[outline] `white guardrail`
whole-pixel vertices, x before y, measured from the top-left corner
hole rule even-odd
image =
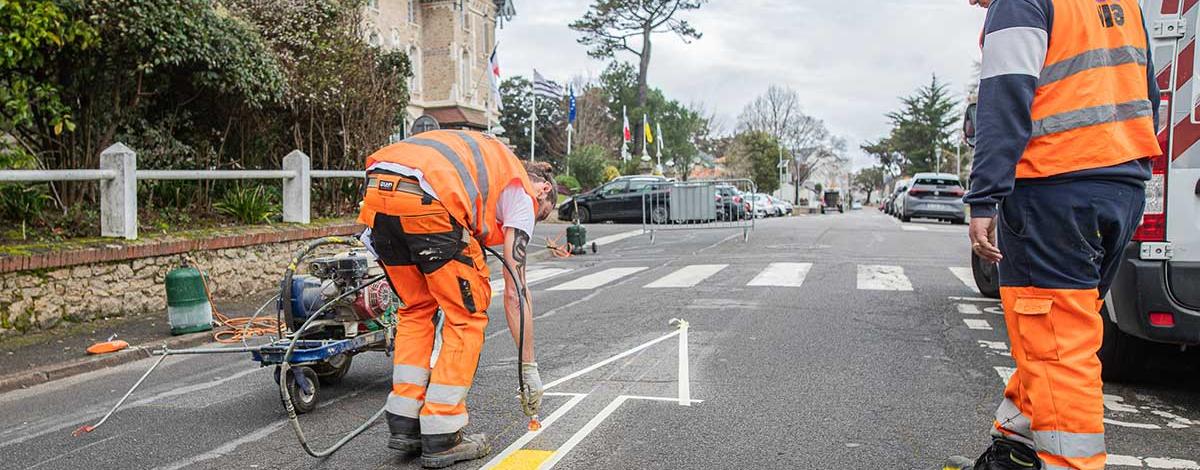
[[[365,178],[364,171],[312,170],[310,157],[297,149],[284,157],[282,170],[137,170],[136,152],[118,142],[100,153],[100,169],[60,170],[0,170],[0,182],[99,181],[101,191],[101,236],[137,239],[137,180],[229,180],[278,179],[283,181],[282,214],[284,222],[307,224],[311,222],[311,179],[326,178]]]

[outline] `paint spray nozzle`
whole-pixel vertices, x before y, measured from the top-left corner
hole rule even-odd
[[[538,416],[536,414],[530,418],[528,429],[530,432],[534,432],[538,431],[542,428],[542,424]]]

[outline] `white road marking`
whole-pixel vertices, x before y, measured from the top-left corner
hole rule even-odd
[[[480,470],[489,470],[496,467],[505,460],[508,456],[521,449],[541,433],[547,429],[585,398],[588,394],[560,393],[547,392],[543,396],[571,396],[572,398],[564,405],[556,409],[552,414],[542,421],[542,427],[537,431],[528,431],[514,442],[508,446],[505,450],[496,455],[483,466]]]
[[[957,309],[960,314],[969,315],[978,315],[984,312],[977,306],[973,304],[957,304]]]
[[[612,268],[588,275],[548,289],[552,291],[577,290],[588,290],[597,288],[615,281],[624,277],[649,269],[645,267],[630,267],[628,268]]]
[[[713,264],[711,265],[689,265],[675,271],[645,286],[647,288],[689,288],[695,286],[729,266],[726,264]]]
[[[901,230],[905,231],[918,232],[929,231],[928,227],[913,225],[903,225]]]
[[[548,390],[556,386],[578,377],[623,358],[638,352],[665,340],[681,334],[682,328],[677,330],[616,355],[549,383],[544,386],[543,390]]]
[[[1163,429],[1159,426],[1154,424],[1140,423],[1134,423],[1115,420],[1108,418],[1104,418],[1103,422],[1108,425],[1139,429],[1148,429],[1150,430]]]
[[[800,287],[803,283],[812,266],[812,263],[771,263],[767,268],[762,271],[746,285],[760,287],[766,286],[777,287]]]
[[[965,267],[949,267],[949,269],[964,285],[977,294],[981,293],[980,292],[974,280],[974,275],[971,268]]]
[[[968,319],[963,319],[963,321],[969,329],[976,330],[993,330],[992,326],[985,320],[980,319],[966,318]]]
[[[1123,397],[1117,395],[1103,394],[1104,402],[1104,407],[1111,411],[1129,413],[1139,413],[1138,408],[1134,406],[1125,404]]]
[[[1007,356],[1009,353],[1009,348],[1006,342],[1000,341],[995,341],[977,340],[977,342],[981,347],[1006,354]]]
[[[1153,414],[1170,420],[1168,427],[1179,429],[1187,428],[1193,425],[1200,424],[1199,422],[1185,418],[1163,410],[1149,410]]]
[[[573,435],[546,460],[539,465],[538,470],[548,470],[552,468],[589,435],[625,402],[629,400],[676,401],[676,398],[646,397],[626,395],[622,395],[617,397],[612,401]],[[700,400],[693,400],[688,403],[700,403]]]
[[[572,269],[556,268],[541,268],[527,271],[526,276],[526,288],[532,285],[545,280],[570,272]],[[493,285],[492,290],[493,295],[501,293],[504,289],[503,275],[492,282]]]
[[[681,406],[691,406],[692,401],[690,391],[690,370],[688,348],[688,325],[686,321],[679,320],[680,324],[678,367],[678,404]]]
[[[593,242],[599,246],[607,245],[643,234],[644,233],[642,229],[638,229],[606,236],[595,239]]]
[[[1000,299],[996,299],[979,297],[966,297],[952,296],[947,298],[950,300],[957,301],[975,302],[979,302],[1000,303],[1001,301]]]
[[[1002,379],[1006,386],[1015,372],[1017,368],[1011,367],[1007,367],[997,366],[993,368]]]
[[[1143,468],[1174,470],[1200,470],[1200,465],[1197,461],[1191,460],[1168,458],[1143,457],[1109,454],[1107,458],[1107,465],[1112,466],[1125,466]]]
[[[913,288],[902,267],[896,266],[870,265],[858,265],[857,288],[863,290],[906,291],[912,291]]]

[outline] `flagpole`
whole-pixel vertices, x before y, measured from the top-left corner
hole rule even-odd
[[[532,104],[530,130],[531,128],[530,136],[531,140],[530,145],[530,162],[536,162],[536,118],[537,120],[536,111],[537,98],[536,81],[537,73],[535,69],[534,74],[534,79],[531,83]]]
[[[629,143],[629,139],[626,138],[626,132],[629,128],[627,113],[627,107],[623,105],[622,113],[623,113],[622,145],[622,162],[629,162],[629,153],[628,149]]]
[[[660,173],[665,173],[662,166],[662,161],[663,137],[661,129],[661,121],[656,123],[657,138],[656,145],[657,171]]]

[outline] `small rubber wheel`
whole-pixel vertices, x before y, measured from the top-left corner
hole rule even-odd
[[[653,224],[658,225],[666,225],[669,221],[669,216],[668,209],[664,206],[657,206],[652,209],[651,216],[651,220]]]
[[[296,367],[292,368],[287,378],[287,388],[290,399],[295,410],[299,414],[304,414],[312,411],[317,407],[319,389],[317,373],[312,368],[306,367]],[[296,374],[302,374],[307,383],[307,387],[301,386],[295,378]]]
[[[593,254],[596,254],[598,251],[598,246],[596,242],[593,242],[591,245],[591,250]]]
[[[1000,287],[998,271],[998,265],[983,259],[973,252],[971,256],[972,272],[976,285],[982,295],[989,298],[1000,299]]]
[[[340,383],[350,368],[352,362],[353,356],[344,353],[330,357],[328,361],[319,364],[315,364],[313,368],[317,375],[319,382],[323,385],[331,385]]]

